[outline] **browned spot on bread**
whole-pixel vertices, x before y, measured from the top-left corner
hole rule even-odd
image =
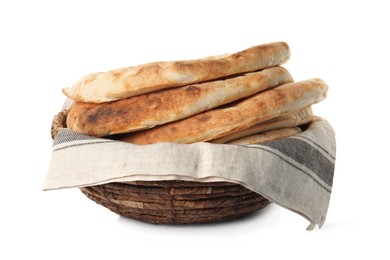
[[[121,108],[119,109],[114,113],[118,116],[122,116],[126,114],[126,110],[123,108]]]
[[[97,72],[96,74],[92,74],[88,77],[83,80],[83,84],[89,84],[96,80],[96,79],[99,74]]]
[[[201,113],[203,114],[199,114],[197,118],[196,116],[197,121],[201,123],[204,123],[210,120],[211,118],[212,117],[208,115],[205,113]]]
[[[123,74],[123,72],[119,71],[113,71],[112,70],[111,75],[115,80],[119,80],[119,79]]]
[[[199,95],[201,91],[200,88],[195,86],[196,85],[192,85],[186,88],[186,94],[189,95]]]
[[[91,124],[95,124],[97,122],[97,118],[96,114],[92,115],[88,115],[87,118],[87,122]]]
[[[162,62],[153,62],[155,63],[150,63],[146,65],[148,66],[138,66],[137,68],[137,72],[134,74],[137,76],[142,76],[144,74],[150,74],[152,76],[154,74],[158,74],[158,73],[160,69],[160,63]]]
[[[274,101],[275,105],[280,106],[285,102],[286,98],[286,93],[281,90],[276,88],[275,91]]]
[[[170,132],[174,133],[177,132],[177,127],[175,126],[171,126],[170,128]]]

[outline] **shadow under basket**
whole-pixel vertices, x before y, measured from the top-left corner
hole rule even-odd
[[[270,201],[258,194],[240,185],[227,182],[207,182],[177,181],[174,180],[170,181],[139,181],[123,183],[111,183],[80,188],[83,194],[97,203],[122,216],[150,223],[161,224],[189,224],[217,222],[228,220],[236,219],[261,209],[270,204]],[[63,110],[54,117],[51,130],[52,138],[54,138],[59,131],[66,126],[67,111]]]

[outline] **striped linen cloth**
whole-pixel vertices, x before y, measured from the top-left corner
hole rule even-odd
[[[44,190],[50,190],[64,188],[90,186],[113,182],[175,180],[184,180],[205,182],[214,181],[227,181],[239,184],[258,193],[269,200],[302,216],[311,221],[308,229],[312,229],[316,223],[320,228],[324,223],[330,200],[334,172],[336,147],[334,131],[327,121],[317,117],[305,131],[292,137],[255,145],[240,145],[214,144],[202,142],[192,144],[160,143],[149,145],[137,145],[108,139],[91,137],[74,132],[68,129],[62,129],[57,135],[53,143],[52,157],[44,184]]]

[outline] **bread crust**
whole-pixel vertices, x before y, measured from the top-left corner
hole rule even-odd
[[[279,140],[285,138],[298,134],[302,132],[301,128],[297,127],[286,127],[288,128],[273,129],[275,130],[266,131],[260,134],[253,135],[242,138],[230,142],[227,144],[246,145],[247,145],[263,143],[275,140]]]
[[[290,114],[322,100],[326,97],[328,87],[325,82],[320,79],[312,79],[304,81],[285,84],[278,87],[261,92],[253,96],[247,98],[237,104],[221,108],[216,108],[190,117],[182,120],[170,123],[151,129],[121,136],[117,139],[124,141],[139,144],[150,144],[160,142],[166,142],[189,143],[211,140],[225,136],[273,118]]]
[[[67,124],[68,128],[81,133],[92,136],[105,136],[114,134],[132,132],[150,128],[170,122],[176,121],[231,102],[243,98],[250,96],[266,89],[286,83],[291,82],[292,78],[289,72],[285,69],[281,67],[274,67],[256,72],[248,73],[241,76],[231,78],[186,86],[142,95],[116,101],[98,104],[77,102],[71,108],[67,118]]]
[[[284,128],[294,127],[308,123],[312,120],[313,116],[313,112],[311,106],[310,106],[298,111],[284,116],[277,117],[255,125],[251,127],[231,134],[220,138],[209,141],[212,143],[217,143],[222,144],[226,143],[249,136],[262,133],[262,132]]]
[[[290,49],[286,42],[276,42],[255,46],[247,49],[230,55],[216,56],[195,60],[156,62],[118,69],[105,72],[95,73],[86,75],[78,81],[70,88],[64,88],[63,93],[76,101],[98,103],[113,101],[168,88],[176,87],[208,81],[232,75],[255,71],[283,64],[290,58]]]

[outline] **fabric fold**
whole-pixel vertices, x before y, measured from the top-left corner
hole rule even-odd
[[[333,181],[336,147],[334,130],[326,120],[318,118],[310,124],[306,130],[295,136],[262,144],[250,145],[239,145],[217,144],[202,142],[190,144],[164,143],[158,143],[150,145],[138,145],[102,138],[96,138],[80,134],[67,129],[62,129],[57,135],[53,143],[52,157],[44,184],[44,190],[90,186],[113,182],[176,180],[182,180],[206,182],[215,181],[227,181],[239,184],[257,193],[279,205],[303,216],[311,222],[321,227],[324,223],[329,204]]]

